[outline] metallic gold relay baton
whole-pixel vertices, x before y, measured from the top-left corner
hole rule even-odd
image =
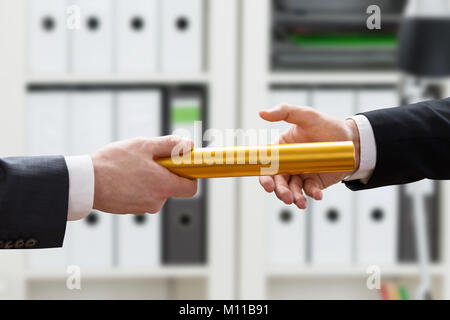
[[[349,141],[337,142],[304,143],[258,146],[194,148],[190,153],[155,160],[161,165],[177,175],[189,178],[207,178],[253,176],[283,174],[319,173],[336,172],[350,172],[354,170],[355,164],[355,152],[353,143]]]

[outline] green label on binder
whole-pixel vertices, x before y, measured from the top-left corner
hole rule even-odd
[[[190,123],[201,120],[201,110],[199,106],[195,105],[177,105],[172,108],[171,117],[172,123]]]

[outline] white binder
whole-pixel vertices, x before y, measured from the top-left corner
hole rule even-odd
[[[268,237],[268,248],[269,264],[274,265],[301,265],[305,263],[306,257],[306,222],[307,216],[305,211],[299,209],[294,205],[288,206],[281,201],[273,194],[268,197]],[[308,106],[308,98],[309,94],[307,90],[300,89],[296,90],[292,89],[277,89],[271,91],[269,95],[269,107],[274,107],[283,103],[301,106]],[[280,135],[292,125],[281,120],[280,122],[268,123],[268,128],[278,130]],[[275,132],[270,134],[273,139]]]
[[[354,198],[351,191],[341,184],[338,184],[323,190],[323,200],[319,201],[312,201],[312,210],[311,214],[312,222],[312,246],[311,255],[312,263],[317,264],[350,264],[353,259],[354,228],[353,227],[353,203]],[[352,90],[334,89],[319,89],[312,92],[312,105],[320,111],[334,116],[343,119],[353,115],[355,99],[355,94]]]
[[[67,129],[68,118],[67,107],[67,94],[62,92],[39,91],[41,92],[31,92],[28,96],[28,130],[27,147],[29,155],[65,155],[67,151],[68,134]]]
[[[122,92],[117,95],[118,105],[118,130],[119,140],[127,139],[139,136],[150,137],[160,136],[162,133],[162,98],[160,90],[134,90],[127,92]]]
[[[357,204],[355,218],[357,222],[356,227],[356,231],[357,239],[356,243],[357,255],[357,262],[361,264],[375,264],[390,265],[396,263],[398,237],[397,234],[398,212],[398,199],[399,195],[397,185],[387,187],[361,191],[356,194]],[[357,92],[357,106],[359,112],[369,111],[382,108],[399,106],[399,97],[397,93],[394,89],[364,89]]]
[[[81,220],[68,223],[68,227],[69,251],[68,265],[76,265],[82,267],[93,268],[110,267],[113,263],[113,218],[111,214],[100,212],[93,210],[89,216]]]
[[[67,47],[66,9],[66,1],[56,0],[29,0],[29,13],[28,36],[29,44],[28,49],[29,71],[32,73],[65,73],[67,69],[68,52]]]
[[[343,265],[352,263],[354,234],[352,215],[353,198],[351,191],[341,184],[337,184],[330,187],[323,191],[323,200],[313,202],[311,215],[312,221],[312,244],[311,257],[312,263],[317,264]]]
[[[357,97],[356,101],[357,105],[357,112],[364,112],[377,109],[395,107],[399,106],[400,100],[398,92],[394,89],[362,89],[357,91]]]
[[[270,91],[269,98],[269,107],[275,107],[282,104],[286,104],[300,106],[309,106],[309,91],[304,89],[275,89]]]
[[[75,155],[88,154],[109,143],[113,140],[113,130],[112,132],[113,119],[112,108],[113,98],[111,93],[106,91],[96,91],[86,90],[71,94],[70,99],[70,116],[71,122],[70,126],[71,130],[70,141],[70,153]],[[71,222],[67,225],[69,253],[69,263],[81,266],[94,267],[103,267],[112,265],[113,253],[113,229],[112,225],[113,217],[109,214],[100,213],[94,211],[91,215],[80,221]]]
[[[118,242],[119,240],[118,255],[118,262],[120,266],[136,267],[139,266],[154,266],[160,263],[160,217],[161,213],[153,214],[147,214],[142,216],[128,215],[118,217],[119,227]],[[147,91],[136,90],[136,91],[124,92],[118,93],[118,124],[119,140],[127,139],[139,136],[148,137],[160,136],[162,132],[162,98],[159,90],[145,90]]]
[[[365,265],[372,264],[387,265],[391,265],[396,262],[397,248],[398,196],[398,187],[394,186],[359,191],[357,194],[356,218],[357,224],[356,232],[357,236],[356,246],[357,250],[357,263]]]
[[[161,64],[161,68],[163,72],[175,73],[180,72],[198,72],[202,71],[203,63],[203,0],[164,0],[161,1],[162,33],[161,42],[162,40]]]
[[[270,201],[268,216],[268,224],[269,235],[268,239],[269,257],[269,264],[274,265],[301,265],[305,263],[306,249],[306,215],[305,211],[299,209],[294,205],[286,205],[272,194]]]
[[[113,47],[112,42],[113,38],[112,27],[112,7],[113,1],[107,0],[77,0],[73,3],[79,6],[81,11],[81,26],[79,30],[75,30],[71,32],[72,40],[72,68],[75,73],[108,73],[112,71],[113,51]]]
[[[70,99],[70,114],[71,122],[70,126],[71,130],[70,141],[70,154],[77,155],[91,153],[95,151],[99,148],[113,141],[113,94],[107,91],[86,90],[71,94]]]
[[[67,136],[67,94],[62,92],[52,92],[31,92],[28,96],[28,116],[27,153],[32,156],[41,155],[62,155],[66,154]],[[31,250],[27,253],[27,267],[34,269],[58,270],[65,271],[67,249],[64,241],[64,247],[62,248]]]
[[[122,72],[155,72],[157,69],[157,53],[160,48],[158,41],[158,29],[159,23],[158,6],[159,0],[118,0],[117,5],[118,22],[116,23],[118,45],[117,46],[117,71]]]
[[[316,108],[317,110],[341,119],[344,119],[353,116],[356,111],[355,108],[356,94],[354,90],[342,89],[318,89],[312,91],[312,97],[311,101],[312,107]]]

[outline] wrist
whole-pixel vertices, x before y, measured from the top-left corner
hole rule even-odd
[[[101,153],[97,152],[91,155],[91,156],[93,164],[95,181],[94,186],[94,191],[93,208],[97,210],[102,210],[105,196],[104,194],[102,181],[104,177],[104,175],[102,167],[102,159]]]
[[[360,152],[361,148],[360,147],[360,137],[358,128],[356,122],[352,119],[346,119],[346,124],[349,130],[350,136],[350,140],[353,142],[355,150],[355,163],[354,172],[355,172],[359,169],[360,165]]]

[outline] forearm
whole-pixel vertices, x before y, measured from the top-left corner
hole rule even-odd
[[[347,186],[354,190],[366,189],[390,185],[408,183],[426,178],[433,179],[450,179],[450,169],[448,165],[450,161],[450,99],[427,101],[416,104],[400,107],[373,111],[364,113],[371,125],[376,141],[376,165],[370,178],[366,183],[357,180],[346,182]]]
[[[63,242],[67,218],[69,182],[67,168],[63,157],[22,157],[0,159],[0,249],[16,249],[61,247]]]

